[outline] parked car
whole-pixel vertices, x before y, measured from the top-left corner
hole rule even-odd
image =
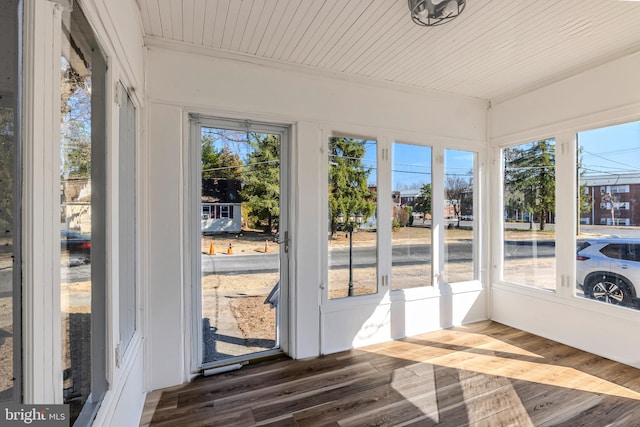
[[[69,259],[86,263],[90,262],[91,240],[91,235],[71,230],[61,230],[61,251],[67,251],[69,255]]]
[[[577,283],[584,291],[585,296],[600,301],[612,304],[637,307],[639,301],[637,297],[640,293],[640,240],[627,238],[599,238],[595,239],[588,239],[577,247],[576,277]]]

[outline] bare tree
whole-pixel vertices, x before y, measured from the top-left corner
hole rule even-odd
[[[471,191],[471,182],[469,178],[458,175],[447,175],[445,183],[445,196],[453,205],[454,209],[454,213],[458,222],[457,226],[459,229],[461,216],[460,215],[463,201],[469,198],[465,196]]]

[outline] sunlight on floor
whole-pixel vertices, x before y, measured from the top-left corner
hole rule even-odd
[[[388,344],[371,347],[365,351],[397,358],[443,367],[501,377],[572,389],[587,392],[640,400],[640,393],[589,373],[569,366],[563,366],[557,362],[548,360],[541,356],[494,338],[479,334],[474,336],[473,342],[457,342],[449,340],[441,342],[433,340],[435,335],[430,335],[431,341],[424,341],[417,338],[408,338],[400,342],[403,350],[398,352],[398,346]],[[415,351],[407,350],[407,344],[415,345]],[[463,336],[469,339],[469,334],[465,332]],[[450,338],[453,331],[447,331]],[[519,360],[524,357],[532,360]]]

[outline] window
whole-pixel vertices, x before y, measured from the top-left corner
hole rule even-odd
[[[628,193],[629,191],[629,185],[616,185],[618,186],[614,186],[610,187],[610,193]]]
[[[392,290],[404,289],[432,285],[432,208],[432,147],[398,143],[394,143],[392,155],[393,160],[392,169],[392,193],[401,196],[394,199],[392,218],[392,263],[391,286]]]
[[[329,202],[328,235],[328,294],[329,298],[336,298],[377,293],[377,230],[378,224],[376,207],[377,195],[377,145],[376,141],[355,138],[333,137],[329,139],[328,172],[328,198]]]
[[[119,85],[120,112],[119,117],[119,221],[119,267],[120,271],[119,284],[119,313],[120,353],[124,355],[136,330],[137,283],[136,278],[136,225],[137,221],[136,210],[136,109],[128,93],[123,86]]]
[[[85,424],[89,423],[107,389],[105,352],[106,342],[106,220],[107,202],[105,100],[106,62],[90,30],[90,26],[78,4],[74,2],[72,12],[65,11],[62,19],[63,33],[61,60],[61,115],[60,226],[62,233],[79,232],[81,239],[61,239],[62,378],[64,403],[69,404],[72,423]]]
[[[636,297],[640,296],[640,263],[638,259],[638,247],[640,243],[640,233],[637,228],[640,224],[640,149],[640,122],[632,122],[578,133],[578,169],[577,210],[581,223],[576,239],[578,250],[576,256],[576,295],[619,307],[639,309]],[[582,188],[600,188],[599,194],[592,192],[583,193]],[[599,206],[600,210],[596,211],[593,206]]]
[[[445,276],[448,283],[476,280],[474,249],[476,240],[474,237],[474,197],[475,153],[466,151],[446,149],[444,152],[445,156],[445,166],[444,189],[446,229],[444,234],[445,244]]]
[[[545,289],[555,289],[556,278],[555,235],[555,139],[544,139],[538,141],[509,147],[502,150],[503,166],[503,229],[504,237],[502,277],[504,281]]]

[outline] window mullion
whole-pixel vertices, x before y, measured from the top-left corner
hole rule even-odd
[[[433,154],[432,195],[432,262],[433,286],[439,289],[445,279],[443,276],[444,272],[444,231],[445,223],[444,218],[445,214],[444,205],[444,151],[442,147],[433,147]]]
[[[392,231],[391,216],[389,215],[378,214],[377,237],[378,241],[377,248],[378,253],[377,260],[377,280],[379,293],[385,293],[391,289],[390,284],[388,279],[391,275],[391,235]],[[387,137],[383,137],[378,140],[378,168],[377,185],[378,189],[377,200],[377,207],[378,213],[387,212],[392,212],[391,179],[391,139]]]
[[[575,239],[577,227],[576,222],[578,217],[576,212],[577,208],[576,198],[577,194],[576,147],[576,134],[568,132],[558,135],[557,139],[559,143],[557,148],[556,159],[556,232],[556,281],[557,285],[556,289],[559,296],[570,297],[574,295],[575,281],[574,273],[575,267]]]

